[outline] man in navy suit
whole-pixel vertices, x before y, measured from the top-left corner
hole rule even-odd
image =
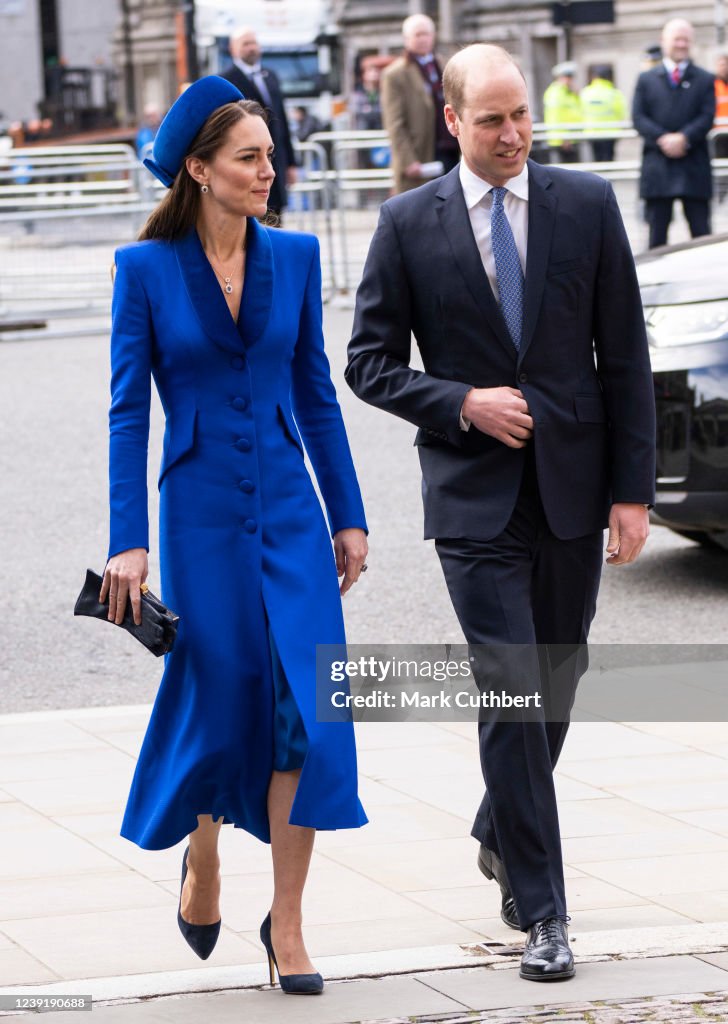
[[[638,80],[633,101],[632,122],[644,141],[639,195],[645,200],[650,249],[666,243],[675,198],[680,198],[693,237],[710,234],[710,201],[712,194],[711,164],[707,138],[713,124],[715,109],[714,75],[693,64],[690,58],[693,36],[692,25],[683,19],[673,19],[664,26],[661,40],[663,59],[652,69],[641,74]]]
[[[297,176],[294,150],[284,104],[282,90],[277,76],[272,70],[261,65],[262,52],[255,32],[250,27],[240,27],[230,38],[229,45],[232,62],[230,67],[221,72],[220,76],[234,84],[246,98],[257,101],[268,111],[270,131],[274,146],[273,164],[276,175],[270,190],[269,209],[279,215],[287,204],[287,187],[295,183]]]
[[[483,686],[482,664],[507,665],[504,651],[525,650],[540,679],[545,710],[542,721],[479,721],[480,756],[487,789],[473,825],[481,871],[501,886],[503,921],[528,933],[520,976],[535,981],[568,978],[575,972],[567,934],[563,870],[553,771],[567,732],[569,713],[585,660],[583,647],[595,609],[602,561],[603,529],[609,525],[608,564],[624,565],[636,559],[649,532],[647,507],[654,497],[655,425],[653,389],[643,315],[632,256],[611,185],[594,175],[528,161],[532,130],[525,80],[510,55],[497,46],[473,45],[453,56],[445,71],[446,121],[462,150],[461,164],[446,176],[384,203],[359,289],[346,378],[358,396],[415,424],[423,481],[426,538],[434,538],[454,607],[471,650],[487,655],[474,663],[476,681]],[[409,367],[412,332],[419,347],[425,372]]]

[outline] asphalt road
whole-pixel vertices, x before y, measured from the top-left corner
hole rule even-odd
[[[3,712],[49,708],[145,703],[152,700],[163,665],[121,631],[100,622],[72,618],[72,608],[87,566],[102,570],[107,544],[106,452],[108,373],[108,340],[102,336],[0,342],[0,467],[2,523],[0,534],[0,702]],[[458,642],[463,639],[450,607],[432,544],[423,542],[418,466],[411,426],[358,402],[342,381],[351,314],[348,310],[326,309],[326,341],[366,501],[370,530],[369,572],[345,600],[348,634],[353,643],[413,643]],[[659,528],[654,528],[646,551],[635,566],[605,569],[600,604],[591,639],[600,643],[728,643],[728,556],[704,550]],[[156,476],[161,440],[161,414],[155,407],[150,445],[150,517],[156,521]],[[152,550],[150,585],[158,581],[156,538]]]

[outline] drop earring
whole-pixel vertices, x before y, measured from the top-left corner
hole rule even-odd
[[[201,186],[201,192],[206,195],[209,191],[209,189],[208,185],[203,183]]]

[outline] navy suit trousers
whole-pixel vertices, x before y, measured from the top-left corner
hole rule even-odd
[[[532,452],[528,453],[517,503],[506,529],[492,540],[437,539],[436,546],[453,604],[468,645],[492,645],[481,650],[488,665],[487,679],[478,676],[484,659],[474,653],[474,676],[481,690],[492,690],[499,657],[506,655],[507,645],[529,645],[524,650],[539,675],[544,712],[542,720],[500,720],[492,714],[479,724],[480,758],[486,789],[471,834],[502,859],[523,931],[537,920],[566,914],[561,844],[553,772],[566,735],[577,683],[587,664],[585,641],[595,611],[602,561],[603,531],[568,541],[559,540],[550,532],[540,498]]]

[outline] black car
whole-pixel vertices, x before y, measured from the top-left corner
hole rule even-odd
[[[657,495],[652,521],[703,544],[728,550],[728,235],[713,235],[684,244],[657,249],[638,257],[637,262],[649,340],[657,407]]]

